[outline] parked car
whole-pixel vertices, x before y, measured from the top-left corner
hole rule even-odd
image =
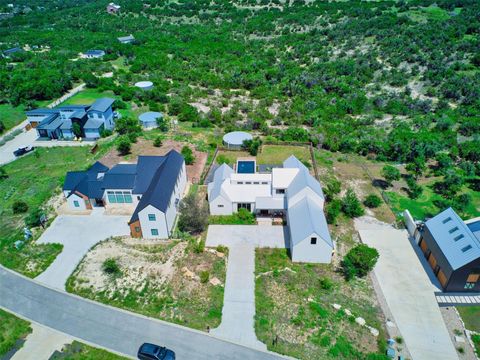
[[[154,344],[148,343],[144,343],[139,349],[137,355],[138,359],[143,360],[175,360],[175,353],[171,350],[167,349],[166,347],[162,347]]]
[[[28,147],[19,148],[12,153],[17,157],[21,156],[25,154],[34,150],[35,148],[32,146],[26,146]]]

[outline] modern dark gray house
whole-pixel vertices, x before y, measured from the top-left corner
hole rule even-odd
[[[434,217],[425,222],[419,229],[421,234],[419,245],[423,253],[441,284],[445,292],[480,292],[480,218],[465,222],[460,218],[452,208],[448,208]]]

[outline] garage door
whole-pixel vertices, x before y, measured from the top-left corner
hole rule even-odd
[[[420,247],[422,250],[425,255],[428,250],[428,248],[426,242],[422,239],[420,242]]]
[[[437,277],[440,282],[443,288],[444,286],[444,289],[447,283],[447,279],[445,275],[441,269],[438,272]]]
[[[428,261],[433,270],[435,270],[437,263],[437,262],[434,256],[432,255],[434,254],[430,254],[430,257],[429,255]]]

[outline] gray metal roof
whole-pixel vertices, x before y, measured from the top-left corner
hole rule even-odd
[[[156,122],[158,118],[163,118],[163,114],[160,112],[145,112],[139,116],[139,120],[143,123],[149,123]]]
[[[240,131],[236,131],[225,134],[223,138],[223,141],[231,145],[242,145],[245,140],[251,140],[253,139],[252,135],[246,132]]]
[[[310,188],[313,192],[323,199],[325,198],[320,183],[309,173],[308,169],[301,163],[298,165],[299,171],[287,189],[287,193],[288,197],[292,197],[306,188]],[[284,163],[284,168],[296,167],[298,166],[285,166],[286,165],[292,165],[292,163],[283,162]]]
[[[86,114],[85,110],[81,109],[77,110],[75,110],[70,116],[70,118],[82,119]]]
[[[86,129],[97,129],[101,127],[104,123],[102,120],[97,119],[89,118],[85,124],[84,127]]]
[[[429,220],[425,222],[425,225],[431,233],[434,240],[438,245],[453,270],[457,269],[480,257],[480,240],[475,236],[471,230],[452,208],[448,208]]]
[[[101,50],[89,50],[84,54],[89,55],[103,56],[105,53],[105,51]]]
[[[58,128],[62,125],[63,121],[63,120],[59,115],[58,113],[52,113],[42,120],[38,126],[37,125],[37,129],[44,130],[54,130]]]
[[[221,187],[224,180],[234,173],[234,171],[231,167],[224,163],[217,168],[214,174],[213,181],[208,184],[208,198],[212,200],[219,196],[221,192]]]
[[[124,42],[130,42],[135,40],[134,36],[130,34],[130,35],[116,38],[119,40],[119,41],[123,43]]]
[[[104,112],[108,110],[108,108],[112,106],[115,101],[115,99],[109,98],[101,98],[99,99],[98,99],[92,104],[88,110],[89,111],[95,111]]]
[[[290,230],[290,236],[291,246],[296,245],[313,234],[317,234],[323,241],[333,248],[333,243],[329,233],[327,222],[322,208],[313,200],[308,197],[305,197],[293,206],[288,208],[287,217],[288,215],[288,223]]]
[[[64,120],[60,127],[63,130],[70,130],[72,127],[72,123],[70,119],[66,119],[68,120]]]
[[[26,112],[27,116],[30,115],[48,115],[53,113],[57,113],[58,111],[54,109],[44,108],[38,108],[36,109],[30,110]]]

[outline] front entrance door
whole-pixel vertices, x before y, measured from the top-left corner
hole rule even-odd
[[[251,204],[249,203],[238,203],[237,210],[241,209],[242,208],[243,208],[247,209],[250,213],[251,211]]]

